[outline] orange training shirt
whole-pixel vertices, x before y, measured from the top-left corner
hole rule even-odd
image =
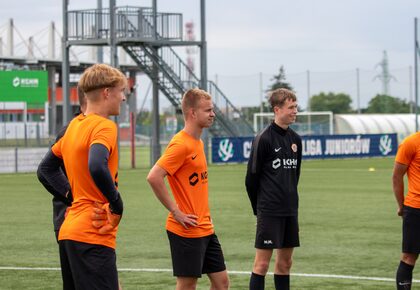
[[[208,191],[207,164],[205,155],[203,142],[194,138],[182,130],[174,136],[168,145],[167,149],[157,163],[161,167],[168,172],[168,180],[172,193],[179,208],[184,214],[193,214],[198,216],[198,225],[195,227],[190,226],[186,230],[182,225],[176,221],[171,213],[168,214],[166,229],[180,236],[188,238],[195,238],[207,236],[214,233],[214,229],[210,214],[208,199]]]
[[[404,200],[404,205],[415,208],[420,208],[420,133],[414,133],[406,138],[399,146],[395,161],[408,166],[407,172],[408,180],[408,191],[406,196]]]
[[[55,155],[63,160],[73,196],[73,202],[69,209],[59,233],[59,240],[70,240],[93,244],[104,245],[115,249],[116,243],[116,236],[117,228],[111,232],[106,234],[100,234],[92,225],[91,215],[93,211],[93,205],[95,201],[102,203],[108,203],[108,200],[96,186],[89,172],[88,165],[89,149],[92,144],[103,144],[109,151],[108,167],[112,176],[117,185],[118,165],[117,128],[114,122],[106,118],[93,114],[85,116],[82,113],[71,121],[64,136],[52,147],[52,151]]]

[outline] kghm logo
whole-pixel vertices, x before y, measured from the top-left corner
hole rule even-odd
[[[392,139],[388,136],[390,135],[383,135],[380,139],[379,145],[379,149],[382,155],[388,155],[392,150]]]
[[[12,82],[13,87],[38,87],[39,84],[39,80],[35,78],[23,78],[15,77]]]
[[[221,140],[219,144],[218,155],[222,161],[227,161],[233,157],[234,156],[233,143],[227,138],[222,140]]]

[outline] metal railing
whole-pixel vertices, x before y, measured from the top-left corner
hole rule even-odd
[[[157,34],[155,39],[153,25],[153,10],[148,7],[138,7],[124,6],[122,7],[116,7],[115,15],[116,31],[116,37],[120,39],[145,39],[182,40],[183,35],[182,18],[182,14],[178,13],[157,13]],[[68,20],[69,40],[87,40],[110,39],[110,12],[108,7],[100,10],[96,9],[80,10],[68,11]]]

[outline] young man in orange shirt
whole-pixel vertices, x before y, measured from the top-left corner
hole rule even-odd
[[[185,93],[182,99],[182,107],[185,123],[184,129],[177,133],[170,142],[165,152],[150,171],[147,179],[160,202],[169,210],[166,226],[172,257],[173,272],[177,279],[176,290],[196,289],[197,281],[203,274],[207,274],[210,280],[212,290],[221,290],[228,289],[229,283],[222,250],[219,242],[214,232],[214,228],[210,214],[208,199],[207,165],[203,143],[200,138],[203,129],[211,126],[215,117],[211,96],[205,91],[198,89],[191,89]],[[167,176],[175,202],[170,196],[163,180]]]
[[[400,145],[395,160],[393,175],[393,190],[396,198],[398,209],[397,214],[402,217],[403,222],[402,229],[402,252],[401,259],[396,276],[396,290],[407,290],[411,289],[412,277],[412,273],[417,259],[420,252],[420,172],[420,133],[418,132],[406,138]],[[408,189],[407,194],[404,198],[404,175],[407,174],[408,180]]]
[[[110,116],[119,115],[121,102],[125,100],[124,92],[127,84],[126,78],[119,70],[104,64],[96,64],[85,70],[79,82],[79,86],[86,96],[87,104],[85,113],[78,116],[71,121],[64,135],[52,148],[44,158],[39,167],[39,173],[54,189],[59,198],[68,198],[70,191],[73,197],[72,205],[67,209],[67,214],[59,232],[59,245],[63,284],[63,289],[110,289],[115,290],[119,288],[115,252],[117,228],[123,212],[123,205],[121,197],[117,189],[118,179],[118,161],[117,128],[115,123],[107,118]],[[64,161],[67,179],[59,167]]]

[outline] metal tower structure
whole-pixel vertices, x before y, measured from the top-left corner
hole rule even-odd
[[[109,8],[68,11],[68,0],[63,0],[63,86],[64,100],[68,101],[68,75],[69,48],[74,45],[109,46],[111,50],[111,65],[118,67],[117,47],[122,47],[142,71],[149,76],[153,84],[153,110],[152,151],[151,162],[154,163],[160,157],[159,122],[159,90],[179,112],[181,108],[181,97],[188,88],[199,87],[209,92],[213,97],[221,102],[213,105],[216,115],[215,123],[209,130],[213,136],[249,136],[253,134],[252,125],[245,120],[240,112],[214,83],[207,80],[207,51],[205,17],[205,0],[200,0],[201,28],[201,37],[199,41],[183,39],[182,14],[157,12],[157,0],[152,0],[152,7],[137,7],[129,6],[117,7],[114,0],[109,0]],[[195,74],[174,50],[174,46],[194,46],[200,49],[200,78]],[[203,138],[206,145],[207,130],[204,131]],[[67,111],[65,122],[69,121],[70,115]]]
[[[390,91],[390,88],[389,90],[391,79],[396,80],[396,78],[389,73],[389,65],[388,61],[387,52],[383,50],[383,57],[382,61],[376,66],[380,66],[382,71],[380,75],[375,76],[373,80],[378,79],[382,82],[382,94],[385,95],[389,95]]]

